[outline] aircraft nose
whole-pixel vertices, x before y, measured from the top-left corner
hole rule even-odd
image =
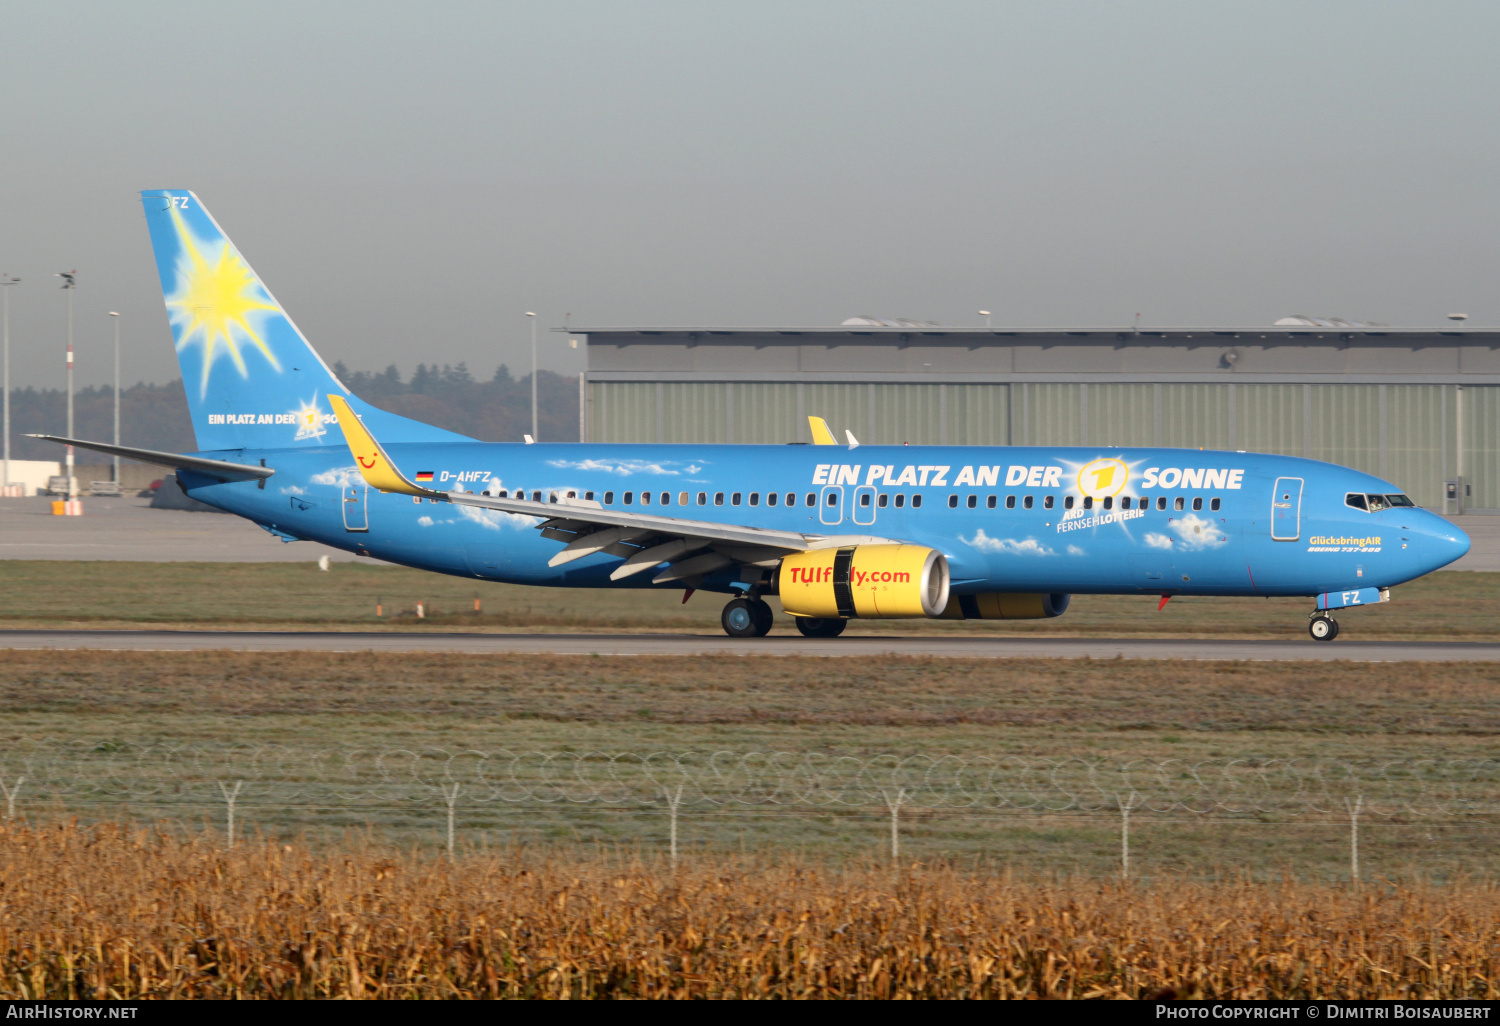
[[[1469,552],[1471,547],[1471,540],[1467,533],[1446,520],[1433,514],[1429,514],[1429,522],[1422,534],[1425,535],[1423,548],[1428,550],[1425,555],[1433,570],[1446,566],[1459,559]]]

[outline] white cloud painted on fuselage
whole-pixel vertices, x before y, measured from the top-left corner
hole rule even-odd
[[[1219,548],[1228,543],[1228,536],[1212,521],[1201,518],[1190,513],[1180,519],[1174,519],[1170,525],[1171,529],[1178,534],[1184,547],[1191,549]]]
[[[1172,539],[1162,534],[1153,532],[1147,533],[1144,537],[1144,542],[1148,547],[1167,550],[1173,549],[1174,545]]]
[[[703,468],[696,464],[691,464],[678,469],[671,469],[665,464],[636,460],[626,460],[614,462],[593,459],[581,460],[547,460],[549,466],[560,469],[605,473],[623,477],[627,477],[637,474],[647,474],[678,477],[684,474],[692,475],[700,472]]]
[[[341,488],[364,483],[363,477],[356,466],[337,468],[312,475],[309,479],[309,484],[337,486]]]
[[[997,554],[1040,556],[1056,555],[1055,551],[1032,538],[1022,540],[990,538],[983,529],[979,529],[972,538],[965,539],[961,535],[959,540],[983,552]]]

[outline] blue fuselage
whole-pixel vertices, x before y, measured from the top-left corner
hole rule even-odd
[[[883,538],[930,546],[947,556],[954,593],[1005,592],[1303,595],[1397,585],[1448,564],[1468,551],[1468,536],[1438,515],[1406,505],[1372,511],[1350,504],[1349,495],[1400,495],[1396,486],[1355,470],[1295,457],[1201,450],[992,447],[818,446],[413,443],[388,445],[391,459],[438,490],[520,494],[544,500],[591,499],[612,509],[813,534]],[[180,476],[191,496],[254,521],[286,538],[312,540],[392,562],[449,574],[535,585],[578,587],[651,587],[649,573],[611,582],[619,557],[601,553],[553,568],[547,564],[562,545],[541,535],[536,518],[367,490],[345,446],[206,453],[245,464],[263,462],[277,473],[263,482],[223,483],[185,471]],[[702,582],[707,590],[735,591],[739,572],[727,569]]]

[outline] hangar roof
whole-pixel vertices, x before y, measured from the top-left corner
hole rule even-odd
[[[598,381],[1008,382],[1013,381],[1228,382],[1288,382],[1500,384],[1500,329],[1476,327],[1404,328],[1377,326],[1338,329],[1296,326],[1137,328],[886,327],[861,325],[828,327],[596,327],[572,329],[571,334],[587,336],[588,377]]]

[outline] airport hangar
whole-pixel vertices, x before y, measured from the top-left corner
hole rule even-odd
[[[1398,483],[1419,505],[1445,513],[1500,514],[1500,329],[1327,326],[1310,317],[1263,328],[1114,329],[967,328],[862,319],[836,327],[773,328],[631,327],[572,329],[586,340],[587,369],[580,379],[582,434],[590,442],[809,443],[806,415],[823,415],[840,439],[848,429],[863,443],[1198,447],[1298,455],[1358,468]]]

